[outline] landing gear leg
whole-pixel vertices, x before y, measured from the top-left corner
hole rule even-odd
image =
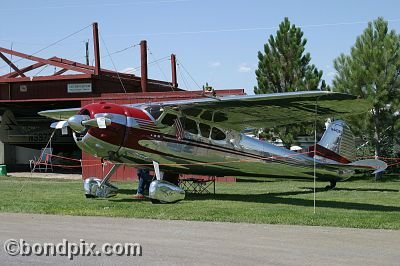
[[[107,174],[102,180],[97,178],[91,177],[84,180],[84,186],[85,194],[86,198],[104,198],[111,197],[116,195],[118,191],[118,188],[108,182],[112,175],[118,168],[120,166],[118,163],[117,165],[113,165],[111,169]]]
[[[155,161],[153,161],[153,165],[155,174],[156,176],[156,180],[162,180],[163,178],[163,174],[160,170],[159,167],[159,163]]]
[[[335,188],[336,186],[336,181],[330,181],[330,185],[329,185],[325,187],[327,190],[331,190]]]

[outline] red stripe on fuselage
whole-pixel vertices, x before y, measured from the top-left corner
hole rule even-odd
[[[347,164],[351,163],[351,161],[344,157],[322,146],[318,144],[316,144],[316,151],[317,155],[343,164]],[[308,156],[313,157],[314,155],[314,145],[308,148],[309,154],[308,152]]]
[[[140,129],[132,128],[127,128],[127,136],[124,142],[123,147],[136,150],[147,151],[155,153],[159,153],[157,151],[143,147],[139,143],[140,140],[153,140],[174,143],[182,145],[188,145],[211,150],[228,153],[232,155],[238,155],[255,159],[266,159],[262,157],[262,156],[245,152],[227,148],[222,146],[210,144],[192,140],[185,139],[179,140],[173,135],[169,135],[161,134],[155,131],[149,131]]]

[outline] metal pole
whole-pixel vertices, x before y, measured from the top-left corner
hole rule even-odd
[[[316,159],[317,149],[316,151],[317,143],[317,130],[316,126],[317,122],[317,101],[316,99],[315,108],[315,112],[314,129],[314,154],[313,159],[314,169],[314,200],[313,198],[314,215],[316,212]]]
[[[95,75],[99,75],[101,70],[100,63],[100,53],[99,46],[98,29],[98,25],[96,21],[94,24],[93,22],[93,40],[94,48],[95,66]]]
[[[146,92],[147,90],[147,82],[148,78],[147,65],[147,42],[146,40],[142,40],[140,43],[141,51],[141,84],[142,92]]]
[[[85,44],[85,49],[86,51],[85,50],[86,56],[86,65],[89,65],[89,42],[88,40]]]
[[[172,84],[173,88],[177,88],[178,86],[177,80],[176,63],[176,56],[175,54],[171,54],[171,64],[172,80]]]

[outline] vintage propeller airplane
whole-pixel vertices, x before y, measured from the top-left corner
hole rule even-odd
[[[335,120],[327,128],[320,141],[310,148],[308,153],[297,153],[270,143],[246,136],[242,131],[251,128],[266,128],[335,117],[340,117],[369,111],[367,102],[350,95],[323,91],[309,91],[305,92],[281,93],[247,96],[208,97],[190,100],[123,105],[104,103],[92,103],[81,108],[43,111],[39,115],[62,121],[52,123],[52,127],[61,129],[65,132],[68,127],[72,129],[74,140],[80,149],[97,157],[111,161],[115,164],[110,171],[103,179],[89,178],[84,181],[85,194],[89,197],[107,197],[115,194],[119,190],[108,181],[118,166],[125,164],[142,164],[155,169],[157,180],[153,181],[150,187],[150,198],[156,201],[167,202],[174,202],[184,198],[184,191],[177,186],[161,179],[161,173],[184,173],[219,176],[235,175],[244,176],[259,176],[278,175],[282,177],[299,175],[312,177],[315,168],[318,179],[329,181],[331,188],[335,187],[336,182],[350,177],[355,169],[371,170],[375,173],[385,170],[387,166],[385,162],[373,159],[356,160],[354,137],[346,123],[341,120]]]

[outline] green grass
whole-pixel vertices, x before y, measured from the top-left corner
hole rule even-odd
[[[147,201],[132,199],[137,183],[127,182],[118,182],[114,183],[122,190],[116,197],[107,199],[85,199],[81,181],[54,180],[30,178],[0,177],[0,212],[16,212],[71,215],[125,217],[211,221],[309,225],[364,228],[400,229],[400,176],[393,176],[383,181],[377,182],[370,180],[356,180],[339,183],[335,190],[327,191],[323,189],[327,183],[317,181],[316,206],[316,214],[313,208],[313,181],[278,179],[242,179],[235,183],[216,183],[217,195],[197,195],[189,194],[185,200],[176,204],[154,205]]]

